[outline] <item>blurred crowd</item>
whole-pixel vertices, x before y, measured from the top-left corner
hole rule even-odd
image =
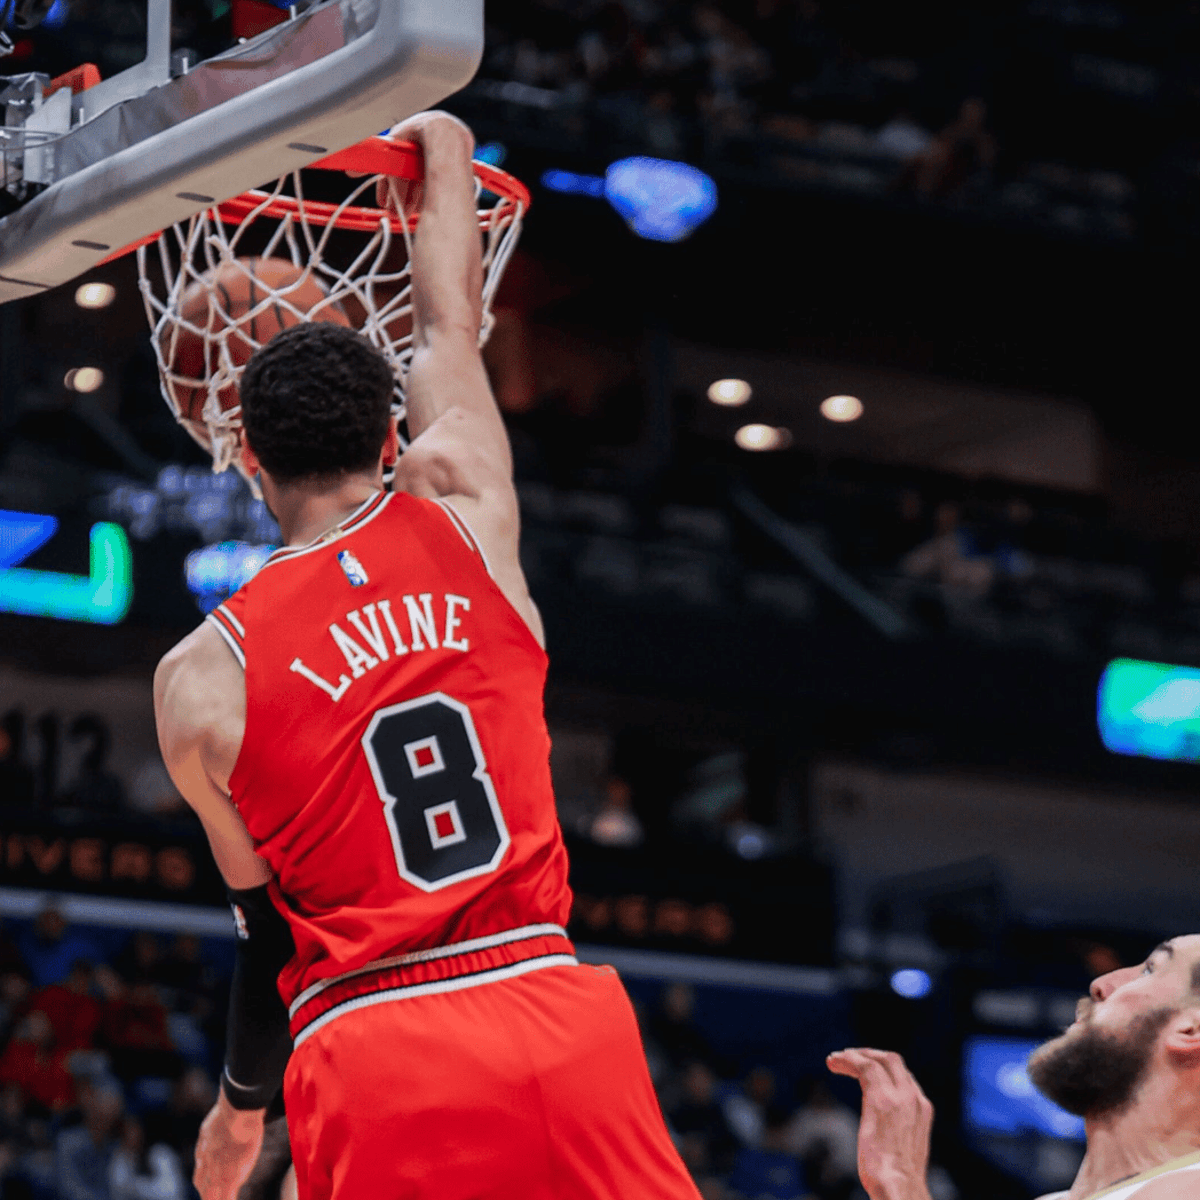
[[[920,69],[914,60],[874,59],[861,51],[816,0],[756,0],[755,4],[637,0],[570,3],[563,0],[541,0],[537,4],[491,4],[483,76],[553,92],[570,108],[589,104],[614,141],[643,139],[659,155],[682,157],[698,153],[701,139],[752,131],[798,141],[854,137],[847,120],[852,110],[877,117],[872,144],[883,154],[911,164],[909,183],[925,194],[953,191],[994,166],[996,151],[983,102],[971,97],[941,128],[928,128],[904,100],[913,93]],[[822,129],[826,120],[840,120],[844,129]]]
[[[858,1113],[836,1096],[823,1078],[785,1079],[777,1064],[757,1064],[742,1070],[711,1045],[694,1021],[696,997],[690,985],[675,982],[664,987],[654,1008],[639,1014],[650,1069],[670,1131],[705,1200],[852,1200],[865,1197],[857,1176]],[[948,1173],[935,1165],[929,1178],[933,1200],[955,1200],[957,1192]]]
[[[14,923],[0,931],[0,1199],[5,1200],[182,1200],[195,1196],[189,1183],[198,1126],[214,1100],[226,982],[196,938],[70,926],[57,909],[47,906],[31,921]],[[696,997],[689,984],[666,984],[653,1005],[638,1009],[649,1068],[672,1136],[707,1200],[847,1200],[860,1195],[856,1170],[857,1115],[821,1079],[788,1077],[784,1063],[740,1063],[709,1040],[695,1020]],[[953,1200],[955,1193],[947,1175],[934,1171],[934,1200]]]
[[[216,1049],[222,1039],[226,983],[193,936],[162,937],[145,931],[120,936],[69,925],[58,910],[48,906],[31,922],[0,931],[0,1196],[7,1200],[183,1200],[191,1195],[191,1159],[200,1122],[215,1098]]]
[[[934,6],[903,13],[870,3],[834,6],[815,0],[540,0],[489,4],[487,50],[480,78],[462,100],[479,97],[478,116],[499,105],[536,132],[571,128],[583,144],[759,171],[796,184],[1000,207],[1015,215],[1046,216],[1062,227],[1127,237],[1134,229],[1138,150],[1115,133],[1102,148],[1076,136],[1068,118],[1047,120],[1047,103],[1072,106],[1055,93],[1071,70],[1072,46],[1054,27],[1073,24],[1051,4],[1008,18],[987,9],[957,12]],[[1121,94],[1121,60],[1092,54],[1090,76],[1079,85]],[[1156,40],[1130,29],[1129,42],[1152,60],[1173,34],[1194,33],[1181,11]],[[1118,26],[1130,24],[1130,14],[1113,8]]]

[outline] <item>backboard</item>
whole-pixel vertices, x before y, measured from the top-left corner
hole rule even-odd
[[[0,303],[60,285],[161,229],[257,185],[299,169],[437,103],[466,84],[474,74],[483,50],[483,0],[322,0],[293,7],[291,19],[193,67],[170,51],[171,0],[149,0],[146,58],[141,63],[89,88],[52,87],[44,75],[0,77],[0,199],[18,206],[0,220]]]

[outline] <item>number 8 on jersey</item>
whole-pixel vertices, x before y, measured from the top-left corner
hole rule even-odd
[[[400,876],[427,893],[459,881],[496,870],[510,841],[469,708],[443,693],[437,692],[378,710],[361,740],[384,811]]]

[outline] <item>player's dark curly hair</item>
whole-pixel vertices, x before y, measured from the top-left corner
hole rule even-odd
[[[239,384],[243,426],[250,444],[266,472],[285,482],[369,470],[375,466],[387,432],[394,381],[390,364],[366,339],[349,328],[326,322],[313,322],[283,330],[248,360]]]

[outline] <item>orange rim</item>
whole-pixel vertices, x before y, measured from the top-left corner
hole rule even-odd
[[[381,216],[386,216],[394,232],[401,232],[405,224],[400,218],[373,205],[342,207],[334,203],[277,196],[265,205],[269,192],[251,190],[213,207],[225,224],[241,224],[252,212],[277,219],[302,213],[311,224],[323,226],[333,221],[338,229],[370,233],[378,229]],[[418,146],[410,142],[394,142],[376,136],[310,164],[310,168],[360,173],[366,175],[386,175],[405,180],[420,180],[423,176],[423,157]],[[506,210],[527,209],[532,201],[529,190],[521,181],[501,169],[479,161],[473,161],[472,166],[483,188],[499,197],[501,215]],[[102,261],[110,262],[154,241],[160,235],[158,231],[132,243]],[[491,228],[496,218],[495,209],[480,211],[480,229]],[[419,213],[407,218],[410,232],[418,226]]]

